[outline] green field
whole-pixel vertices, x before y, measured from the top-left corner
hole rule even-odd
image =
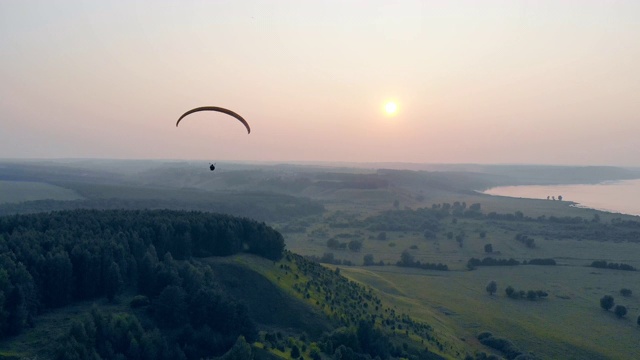
[[[620,320],[610,311],[604,311],[599,306],[599,299],[606,294],[613,295],[617,302],[626,305],[630,314],[639,315],[640,300],[636,294],[625,299],[618,294],[619,289],[640,283],[640,275],[636,272],[617,272],[613,270],[595,271],[591,268],[564,266],[560,267],[520,266],[513,268],[484,268],[469,272],[445,272],[423,271],[393,267],[341,268],[346,275],[396,297],[400,294],[413,305],[407,311],[418,319],[429,320],[435,317],[454,329],[459,338],[472,339],[480,332],[489,331],[495,335],[510,339],[523,350],[531,351],[543,358],[552,359],[632,359],[637,353],[638,330],[634,315]],[[535,301],[511,299],[505,296],[504,289],[508,284],[519,289],[543,289],[549,292],[549,298]],[[483,288],[491,279],[498,282],[498,292],[491,297]]]
[[[82,199],[82,197],[74,191],[66,188],[42,182],[20,181],[6,181],[0,180],[0,204],[5,203],[17,203],[26,201],[43,200],[49,199],[54,200],[73,200]]]
[[[459,349],[471,348],[477,351],[492,351],[474,338],[483,331],[511,340],[523,351],[531,352],[543,359],[630,359],[636,357],[640,329],[636,323],[640,310],[640,273],[587,267],[595,260],[625,263],[640,269],[640,243],[607,241],[606,232],[601,241],[567,238],[535,236],[536,247],[531,249],[513,239],[519,231],[542,231],[553,233],[545,224],[510,222],[511,230],[482,219],[459,218],[454,224],[450,219],[444,220],[437,238],[428,240],[418,231],[387,231],[385,241],[375,239],[378,232],[357,226],[331,227],[336,216],[345,219],[362,219],[373,213],[370,201],[361,213],[345,198],[342,206],[336,202],[323,219],[315,222],[304,233],[285,233],[288,248],[297,253],[319,256],[330,251],[338,259],[351,261],[355,266],[339,266],[345,276],[373,287],[386,295],[387,300],[419,319],[439,326],[440,332],[453,338]],[[481,202],[483,213],[494,211],[502,213],[521,211],[527,216],[535,217],[545,215],[580,217],[591,220],[596,212],[605,223],[621,215],[573,207],[566,203],[474,195],[467,197],[451,195],[437,199],[445,201]],[[554,258],[558,266],[539,266],[533,265],[482,267],[470,272],[466,268],[466,261],[472,257],[481,259],[487,256],[498,258],[514,258],[521,261],[536,258]],[[381,260],[386,264],[396,264],[404,250],[408,250],[418,261],[447,264],[452,271],[433,271],[393,266],[361,266],[365,254],[373,255],[376,263]],[[545,290],[550,296],[535,301],[509,299],[503,290],[509,285],[519,290]],[[605,295],[614,296],[616,304],[625,305],[629,313],[621,319],[599,307],[599,299]],[[362,241],[362,249],[357,252],[327,248],[327,240],[331,238]],[[466,233],[463,247],[441,235],[449,231]],[[491,279],[498,283],[498,292],[491,297],[484,288]],[[378,210],[393,209],[392,203],[380,201]],[[623,288],[630,288],[634,294],[625,298],[618,292]],[[494,253],[485,253],[483,246],[492,243]]]

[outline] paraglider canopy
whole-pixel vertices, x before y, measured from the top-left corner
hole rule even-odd
[[[214,111],[223,113],[231,116],[235,118],[241,122],[246,128],[249,135],[251,130],[249,125],[247,121],[243,117],[236,113],[228,109],[220,107],[212,106],[203,106],[205,107],[200,107],[192,109],[184,113],[177,121],[176,126],[177,127],[182,119],[191,114],[196,112],[205,111]]]

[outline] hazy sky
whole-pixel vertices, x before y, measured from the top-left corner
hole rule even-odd
[[[640,1],[272,1],[55,1],[1,0],[0,5],[0,158],[135,158],[270,161],[393,161],[427,163],[503,163],[640,165]],[[250,136],[239,122],[219,113],[192,114],[176,128],[175,121],[185,110],[202,105],[225,106],[243,115],[253,127]],[[384,103],[392,98],[400,109],[394,117],[384,114]]]

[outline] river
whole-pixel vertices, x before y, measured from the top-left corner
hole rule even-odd
[[[583,185],[545,185],[509,186],[492,188],[483,192],[487,194],[520,198],[545,199],[557,199],[561,195],[563,201],[571,201],[577,203],[579,207],[583,207],[616,213],[635,215],[640,215],[640,179],[614,181],[597,184]]]

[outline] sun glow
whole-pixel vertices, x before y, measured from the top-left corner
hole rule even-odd
[[[396,103],[392,101],[386,103],[384,108],[386,113],[389,115],[393,116],[394,115],[397,113],[398,107]]]

